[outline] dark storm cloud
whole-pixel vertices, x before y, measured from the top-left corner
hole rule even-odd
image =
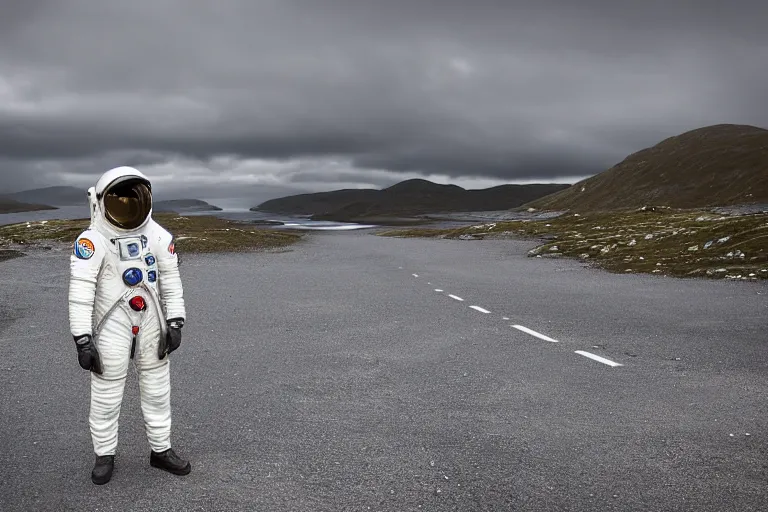
[[[459,179],[483,177],[505,181],[578,177],[600,172],[632,152],[689,129],[722,122],[768,125],[768,37],[763,25],[768,16],[768,2],[691,0],[560,1],[358,0],[247,0],[210,2],[201,0],[69,1],[0,1],[0,189],[58,180],[80,180],[124,163],[151,167],[158,176],[170,176],[186,168],[200,169],[191,182],[203,184],[214,173],[229,172],[229,183],[260,179],[274,187],[320,173],[326,184],[352,176],[357,184],[367,172],[376,185],[413,172]],[[277,169],[263,163],[269,159],[286,163]],[[329,159],[349,163],[325,167]]]

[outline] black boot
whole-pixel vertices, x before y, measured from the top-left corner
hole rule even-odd
[[[161,469],[177,475],[186,475],[190,473],[191,469],[191,464],[187,461],[180,458],[170,447],[168,450],[159,453],[152,451],[150,459],[150,466]]]
[[[111,480],[114,464],[114,455],[108,455],[104,456],[96,456],[95,464],[92,473],[92,482],[98,485],[105,484]]]

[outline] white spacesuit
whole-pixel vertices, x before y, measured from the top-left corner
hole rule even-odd
[[[96,460],[92,474],[93,483],[103,484],[111,479],[118,440],[118,418],[130,359],[134,360],[140,388],[141,407],[147,436],[151,448],[150,465],[177,474],[188,474],[191,469],[189,462],[178,457],[171,448],[170,437],[171,424],[169,354],[180,346],[182,328],[186,315],[182,285],[172,235],[152,219],[151,183],[141,172],[131,167],[118,167],[103,174],[95,186],[88,190],[91,213],[91,225],[75,239],[71,263],[69,302],[70,329],[76,343],[79,364],[83,369],[90,370],[91,392],[89,423]]]

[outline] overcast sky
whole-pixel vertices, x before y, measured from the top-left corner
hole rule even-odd
[[[631,153],[687,130],[719,122],[768,126],[768,1],[657,0],[137,0],[0,0],[0,190],[11,191],[54,184],[91,185],[101,172],[118,165],[134,165],[147,172],[163,195],[210,197],[246,193],[260,200],[288,193],[366,186],[379,188],[414,176],[471,188],[522,182],[573,182],[606,169]]]

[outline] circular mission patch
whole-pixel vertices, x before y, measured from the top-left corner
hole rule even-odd
[[[92,241],[87,238],[80,238],[75,242],[74,249],[74,253],[78,258],[83,259],[88,259],[92,257],[95,251],[95,247]]]

